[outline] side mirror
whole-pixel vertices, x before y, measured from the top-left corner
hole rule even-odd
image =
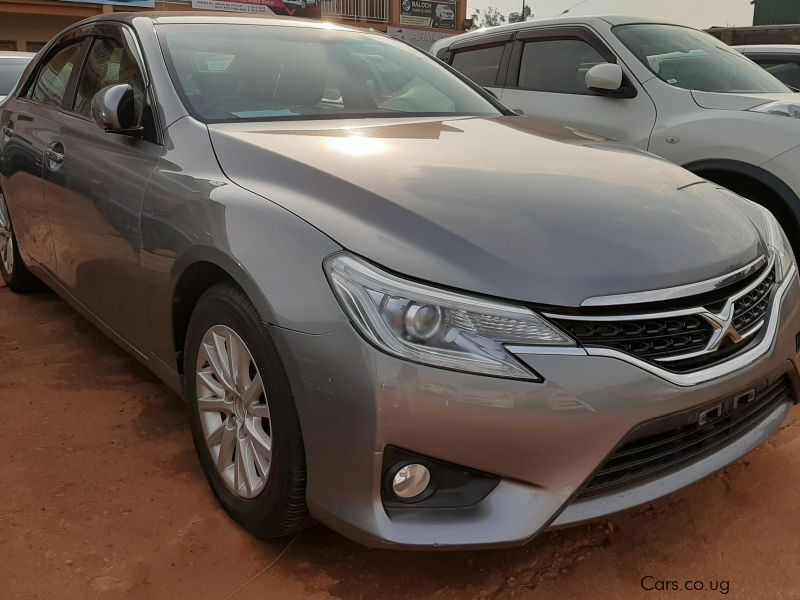
[[[622,87],[623,81],[623,71],[620,65],[612,63],[602,63],[591,67],[586,74],[585,80],[587,88],[591,90],[595,90],[607,92],[616,92]]]
[[[143,130],[141,123],[142,119],[142,102],[137,100],[134,88],[128,84],[114,84],[106,87],[97,92],[92,100],[91,107],[92,116],[96,124],[106,132],[137,136],[141,134]]]

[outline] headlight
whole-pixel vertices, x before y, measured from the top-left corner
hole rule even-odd
[[[800,104],[783,101],[774,101],[748,109],[748,111],[774,115],[791,117],[800,119]]]
[[[404,280],[381,270],[358,258],[343,253],[330,256],[325,263],[325,269],[335,293],[354,325],[365,338],[384,352],[419,363],[456,370],[510,378],[539,380],[540,379],[504,349],[503,344],[566,346],[575,346],[573,340],[526,308],[468,296]]]
[[[772,213],[764,207],[759,206],[765,220],[767,242],[775,256],[777,280],[781,282],[795,263],[794,253],[791,245],[782,228]]]

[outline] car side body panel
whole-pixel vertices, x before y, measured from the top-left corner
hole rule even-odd
[[[250,297],[264,320],[272,324],[309,333],[325,333],[331,324],[344,318],[340,311],[331,312],[332,293],[321,272],[324,257],[342,248],[286,210],[228,181],[222,173],[212,149],[206,126],[187,116],[173,124],[167,132],[166,150],[146,190],[142,213],[142,287],[148,290],[147,329],[152,336],[147,345],[158,358],[177,369],[172,332],[172,305],[177,284],[184,272],[196,263],[210,263],[225,271]],[[269,253],[266,248],[281,251]]]

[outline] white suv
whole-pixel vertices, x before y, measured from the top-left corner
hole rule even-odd
[[[593,134],[621,141],[659,155],[769,208],[780,219],[797,253],[800,249],[800,97],[762,68],[710,35],[686,27],[626,17],[577,17],[518,23],[471,32],[437,41],[430,52],[494,93],[509,108]]]

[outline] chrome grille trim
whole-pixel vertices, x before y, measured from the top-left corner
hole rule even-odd
[[[575,315],[552,313],[542,313],[545,317],[560,320],[593,321],[604,321],[611,322],[615,321],[656,319],[692,315],[699,315],[709,312],[705,307],[700,306],[692,308],[669,311],[664,311],[648,313],[634,313],[597,316]],[[768,261],[767,266],[759,277],[737,293],[729,297],[728,301],[733,302],[746,295],[759,286],[769,275],[775,265],[775,258],[773,254]],[[643,295],[650,292],[642,292]]]
[[[758,271],[768,261],[768,257],[765,253],[747,265],[737,270],[722,276],[703,281],[680,286],[639,292],[608,295],[587,298],[581,303],[580,307],[603,307],[638,304],[678,299],[706,293],[734,284]]]

